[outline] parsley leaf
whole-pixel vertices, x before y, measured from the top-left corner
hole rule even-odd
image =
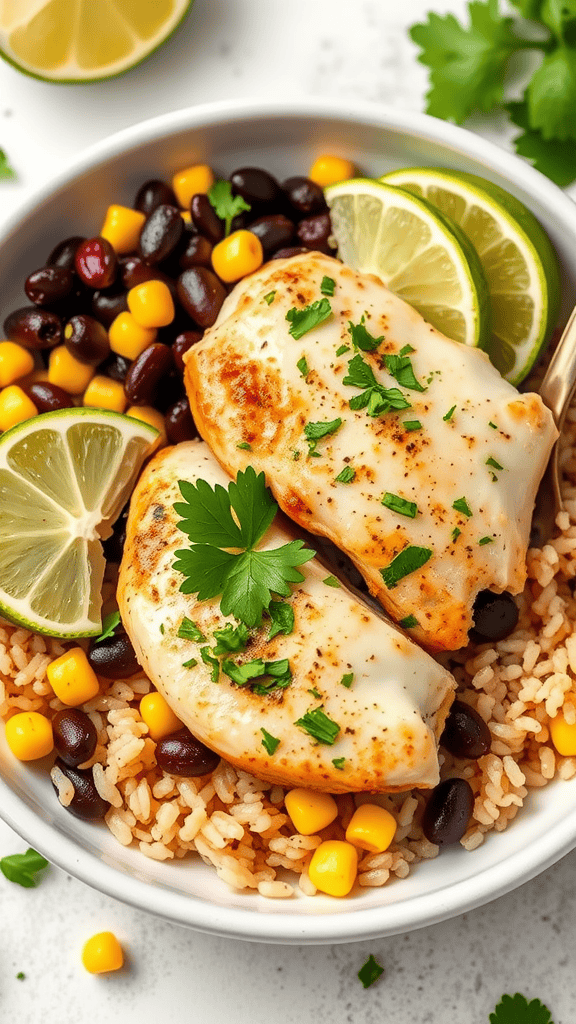
[[[384,969],[378,964],[373,955],[370,955],[368,959],[358,973],[358,977],[364,988],[368,988],[384,973]]]
[[[523,995],[517,993],[513,996],[505,994],[489,1017],[490,1024],[553,1024],[550,1011],[538,998],[529,1002]]]
[[[451,420],[454,413],[457,407],[456,405],[453,405],[443,417],[443,421],[447,422]]]
[[[415,627],[419,625],[417,618],[412,614],[410,614],[399,621],[399,624],[402,628],[407,629]]]
[[[192,658],[181,664],[183,668],[192,668],[197,666],[198,662],[196,658]]]
[[[273,301],[276,294],[275,290],[268,292],[263,298],[263,300],[267,305],[271,305]]]
[[[251,451],[251,444],[247,442],[241,442],[236,445],[237,449]]]
[[[272,640],[278,634],[289,635],[294,631],[294,612],[292,607],[284,602],[275,601],[271,601],[268,610],[271,620],[271,628],[267,638],[268,641]]]
[[[457,499],[453,502],[452,508],[457,511],[460,512],[470,518],[473,514],[469,506],[465,497],[461,498]]]
[[[249,629],[242,623],[236,626],[229,622],[225,627],[214,631],[213,637],[217,642],[213,650],[215,656],[243,650],[246,646],[249,638]]]
[[[485,465],[490,466],[497,470],[502,471],[504,467],[498,463],[492,456],[487,458]]]
[[[263,736],[262,744],[270,756],[274,754],[281,742],[279,738],[273,736],[262,726],[260,730]]]
[[[356,473],[355,469],[350,466],[345,466],[341,471],[335,478],[335,481],[347,484],[351,483],[355,479]]]
[[[415,376],[411,360],[408,355],[404,354],[395,355],[391,354],[387,354],[383,357],[387,370],[398,382],[402,386],[415,391],[423,392],[427,389],[419,383]]]
[[[387,588],[391,589],[396,586],[401,579],[422,567],[431,557],[433,553],[432,549],[409,545],[400,552],[387,566],[380,570],[382,577]]]
[[[341,757],[332,759],[332,763],[337,770],[344,770],[344,767],[346,759],[345,757]]]
[[[112,636],[117,628],[121,623],[121,619],[119,611],[117,610],[105,616],[102,622],[102,632],[100,636],[96,638],[94,642],[98,643]]]
[[[26,888],[36,887],[38,880],[36,876],[38,872],[46,868],[49,862],[32,848],[28,848],[25,853],[10,855],[0,859],[0,870],[9,881],[16,883]]]
[[[359,353],[348,362],[348,373],[343,379],[343,384],[363,389],[361,394],[354,396],[348,404],[353,411],[366,408],[367,414],[374,417],[379,416],[392,410],[399,410],[411,407],[410,403],[397,388],[387,389],[378,382],[371,367]]]
[[[341,685],[347,688],[350,688],[353,682],[354,678],[354,672],[348,672],[343,675],[340,681]]]
[[[481,538],[480,538],[478,542],[479,546],[484,546],[486,545],[494,542],[494,538],[490,536],[485,536]]]
[[[298,360],[296,364],[302,376],[305,377],[309,374],[309,368],[305,355]]]
[[[184,617],[177,632],[177,638],[195,641],[204,641],[206,638],[195,622],[186,617]]]
[[[381,500],[381,504],[393,511],[406,517],[415,518],[418,511],[417,504],[406,500],[397,495],[386,492]]]
[[[346,345],[347,344],[342,344],[337,348],[336,352],[336,356],[340,356],[345,353],[349,351],[350,351],[350,346]]]
[[[206,195],[217,216],[225,222],[225,236],[230,234],[232,221],[236,215],[244,211],[251,211],[251,206],[240,196],[232,197],[232,187],[230,182],[226,180],[217,180],[211,187]]]
[[[211,647],[205,646],[200,649],[200,653],[203,663],[211,667],[211,682],[219,682],[220,664],[218,660],[211,652]]]
[[[459,536],[460,536],[462,531],[457,527],[455,527],[452,531],[451,537],[452,536],[452,541],[456,541]]]
[[[322,295],[329,296],[334,296],[336,281],[328,276],[324,276],[321,282],[320,287],[320,291]]]
[[[286,320],[290,322],[289,334],[297,340],[298,340],[311,330],[318,326],[329,318],[332,314],[331,306],[327,298],[323,298],[301,309],[293,307],[286,313]]]
[[[325,421],[311,422],[304,425],[304,434],[308,442],[309,448],[309,456],[316,453],[318,440],[336,433],[342,424],[342,419],[339,417],[331,421]]]
[[[340,726],[326,715],[321,707],[310,710],[306,713],[293,724],[301,728],[320,743],[327,745],[333,745],[340,731]]]
[[[514,139],[514,145],[518,154],[533,161],[534,166],[561,187],[567,187],[576,177],[576,147],[572,140],[562,141],[551,139],[545,139],[541,131],[532,128],[529,121],[527,100],[517,102],[510,102],[506,106],[511,118],[512,122],[524,131]]]
[[[331,575],[327,577],[321,581],[326,585],[335,588],[340,588],[341,584],[340,583],[335,576]]]
[[[362,316],[359,324],[353,324],[350,320],[348,326],[348,331],[351,337],[354,348],[364,351],[375,351],[384,339],[384,335],[377,338],[370,334],[365,326],[365,317]]]
[[[576,52],[561,45],[551,53],[545,55],[542,64],[535,72],[528,86],[526,94],[530,124],[534,130],[540,131],[544,140],[556,139],[561,142],[576,138],[576,126],[574,120],[574,111],[576,107]]]
[[[411,421],[403,421],[402,425],[406,431],[411,432],[422,429],[422,423],[418,420]]]
[[[238,664],[229,659],[223,659],[222,664],[222,670],[237,685],[241,687],[250,683],[255,694],[264,695],[279,689],[284,689],[292,682],[292,675],[288,659],[282,659],[275,661],[264,661],[261,657],[245,663]],[[271,677],[267,683],[256,683],[255,681],[266,677]]]
[[[10,164],[7,156],[4,150],[0,149],[0,179],[5,180],[12,180],[16,178],[16,173]]]

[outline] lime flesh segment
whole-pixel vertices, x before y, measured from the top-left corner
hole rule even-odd
[[[377,275],[394,293],[414,307],[434,326],[452,339],[483,348],[490,335],[488,289],[477,255],[465,235],[442,214],[437,211],[424,199],[415,197],[405,190],[368,179],[353,179],[326,188],[325,195],[330,209],[333,233],[343,262],[360,271]]]
[[[128,499],[144,459],[150,454],[159,433],[143,422],[120,414],[87,408],[61,410],[32,418],[0,436],[0,610],[6,617],[30,629],[63,638],[96,635],[100,630],[101,585],[105,566],[101,541],[111,534],[114,521]]]
[[[438,168],[409,168],[388,173],[380,180],[407,190],[433,204],[435,208],[456,222],[472,243],[482,264],[490,292],[492,315],[492,336],[487,347],[492,362],[511,383],[518,384],[526,377],[548,340],[557,320],[560,294],[560,277],[557,257],[548,237],[532,213],[515,197],[493,183],[475,175]]]

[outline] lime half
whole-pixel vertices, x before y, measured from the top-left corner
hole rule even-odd
[[[383,177],[383,181],[403,188],[431,203],[460,226],[474,246],[482,264],[489,287],[492,311],[492,337],[487,347],[492,362],[511,383],[518,384],[528,373],[550,336],[558,315],[560,288],[558,260],[548,237],[534,216],[519,200],[491,182],[474,175],[437,168],[413,168],[393,172]]]
[[[0,0],[0,55],[20,70],[35,77],[56,82],[90,82],[120,74],[137,65],[166,40],[178,26],[192,5],[193,0],[4,0]]]
[[[67,638],[99,634],[101,627],[101,586],[105,564],[100,541],[111,535],[113,524],[128,499],[142,463],[152,449],[158,432],[144,422],[112,412],[78,408],[45,413],[20,424],[0,436],[0,612],[11,620],[34,631]]]
[[[360,271],[377,275],[393,292],[418,310],[426,320],[448,337],[469,345],[483,347],[490,336],[488,288],[476,253],[464,234],[422,198],[417,198],[403,189],[368,179],[353,179],[327,187],[325,192],[339,255],[343,262]]]

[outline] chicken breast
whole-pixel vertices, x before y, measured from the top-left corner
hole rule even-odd
[[[218,598],[201,602],[180,592],[183,576],[173,568],[175,552],[187,545],[172,504],[181,500],[178,480],[226,485],[230,482],[204,443],[188,442],[160,452],[145,469],[132,498],[117,597],[123,622],[145,672],[193,734],[233,764],[264,780],[289,786],[304,786],[336,793],[351,791],[390,791],[434,786],[439,780],[437,744],[454,693],[454,678],[374,609],[343,587],[326,585],[326,570],[316,558],[301,567],[305,581],[295,587],[289,600],[296,620],[293,632],[267,640],[270,623],[251,631],[246,651],[231,656],[238,665],[259,657],[268,662],[288,658],[292,682],[285,688],[259,695],[250,685],[238,686],[220,669],[218,681],[212,680],[212,666],[202,661],[202,648],[214,646],[214,631],[235,620],[221,615]],[[320,742],[296,722],[319,708],[338,728],[334,743]],[[276,548],[294,538],[293,526],[279,513],[259,547]],[[198,642],[179,638],[178,632],[184,618],[192,619],[206,639]],[[272,754],[264,747],[265,734],[279,743]]]
[[[410,628],[414,637],[432,649],[454,650],[466,644],[476,595],[482,590],[521,592],[526,578],[525,559],[535,494],[557,432],[551,415],[537,394],[521,394],[500,376],[483,352],[448,340],[374,277],[358,273],[329,257],[313,253],[271,262],[236,287],[226,300],[216,323],[186,355],[186,385],[196,425],[220,462],[232,475],[249,463],[263,471],[279,505],[298,524],[331,540],[354,561],[372,593],[396,621]],[[321,301],[328,317],[296,338],[294,312]],[[321,284],[325,276],[333,282],[333,296],[323,298]],[[373,352],[365,333],[381,341]]]

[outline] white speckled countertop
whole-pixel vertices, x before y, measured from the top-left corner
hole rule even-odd
[[[576,993],[572,952],[576,943],[576,898],[572,873],[576,868],[576,851],[540,877],[493,904],[446,923],[403,936],[356,944],[303,948],[244,943],[190,932],[147,916],[91,890],[52,867],[37,890],[25,890],[0,878],[0,1021],[12,1024],[133,1024],[155,1020],[205,1024],[262,1024],[281,1019],[284,1024],[394,1024],[403,1020],[421,1024],[484,1024],[502,993],[519,991],[548,1003],[556,1024],[572,1024],[576,1019]],[[405,29],[429,10],[464,12],[463,0],[217,0],[197,0],[185,27],[151,59],[123,79],[86,87],[56,87],[23,77],[6,64],[0,64],[0,142],[20,175],[17,183],[0,186],[0,223],[31,190],[86,145],[146,117],[199,102],[234,97],[350,96],[388,103],[404,109],[422,110],[426,79]],[[90,933],[113,929],[127,949],[128,966],[116,975],[93,977],[85,973],[79,962],[81,946]],[[355,975],[369,954],[374,953],[386,971],[376,984],[365,992]],[[0,857],[24,849],[24,842],[0,822]],[[506,146],[509,133],[498,119],[474,124],[481,133]]]

